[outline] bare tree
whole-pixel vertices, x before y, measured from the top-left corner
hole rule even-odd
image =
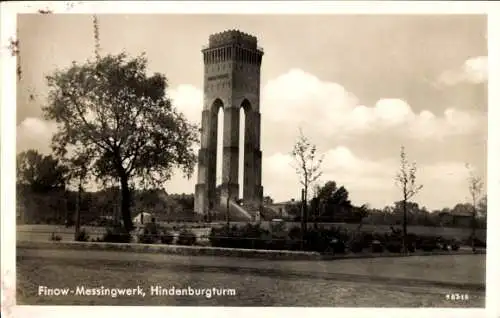
[[[300,184],[304,187],[305,195],[305,201],[307,202],[309,188],[322,176],[321,166],[324,156],[318,156],[316,146],[311,143],[307,137],[305,137],[301,129],[299,129],[300,134],[298,139],[293,148],[292,155],[294,158],[294,167],[298,176],[299,176]]]
[[[308,138],[304,136],[302,129],[299,129],[300,134],[298,139],[295,144],[291,153],[294,159],[294,167],[299,178],[300,183],[303,187],[301,194],[302,205],[301,212],[301,246],[303,249],[304,239],[304,234],[307,228],[307,203],[308,191],[311,185],[312,185],[322,176],[321,165],[323,160],[323,156],[318,156],[316,146],[311,143]]]
[[[481,178],[474,174],[473,170],[469,164],[466,164],[466,167],[469,171],[468,186],[472,201],[472,221],[471,223],[472,231],[471,235],[472,249],[474,253],[476,250],[475,246],[476,232],[476,224],[477,208],[481,194],[482,194],[484,184]]]
[[[407,254],[407,204],[408,200],[418,193],[422,188],[424,186],[416,184],[416,163],[411,164],[408,162],[404,146],[402,146],[400,153],[400,169],[396,177],[396,183],[398,187],[402,190],[403,196],[403,252]]]

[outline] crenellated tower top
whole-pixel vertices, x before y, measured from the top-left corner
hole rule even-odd
[[[257,37],[251,35],[237,30],[225,30],[227,31],[220,32],[209,36],[209,44],[208,48],[213,48],[230,45],[237,45],[245,48],[259,50],[263,50],[257,46]]]

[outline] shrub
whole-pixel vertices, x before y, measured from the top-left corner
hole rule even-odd
[[[407,246],[407,248],[408,252],[413,253],[416,251],[416,245],[413,243],[409,243]]]
[[[408,233],[407,236],[406,242],[407,246],[407,250],[412,253],[416,251],[418,241],[420,237],[413,233]]]
[[[272,237],[269,231],[261,228],[259,224],[251,225],[253,224],[247,224],[241,228],[233,227],[229,236],[231,237],[235,236],[236,240],[232,242],[230,247],[254,249],[271,249],[273,244]]]
[[[62,240],[61,236],[57,235],[53,232],[52,233],[50,239],[52,241],[60,241]]]
[[[218,228],[212,227],[209,235],[209,239],[211,246],[216,247],[228,247],[227,241],[228,241],[226,237],[228,232],[229,231],[223,231],[223,228]]]
[[[267,239],[264,241],[265,249],[272,250],[289,250],[288,246],[289,246],[287,237],[278,237],[270,235],[269,235]]]
[[[374,240],[372,243],[371,248],[372,246],[372,252],[375,253],[382,253],[384,249],[380,241],[378,240]]]
[[[347,235],[341,232],[339,228],[332,228],[330,229],[309,229],[305,232],[304,237],[304,249],[308,251],[323,252],[345,253],[345,243],[347,240]]]
[[[235,243],[237,239],[235,236],[236,232],[235,227],[232,228],[227,226],[216,228],[212,228],[209,236],[209,240],[212,246],[217,247],[232,247],[232,245],[239,245]]]
[[[81,229],[78,233],[76,237],[76,241],[85,242],[89,241],[89,236],[85,229]]]
[[[421,237],[420,244],[420,246],[419,246],[421,250],[429,252],[438,249],[440,249],[440,245],[442,248],[442,241],[439,237],[431,236],[424,236],[426,237]]]
[[[300,250],[301,246],[301,239],[302,239],[301,235],[301,231],[300,227],[294,226],[296,227],[291,228],[288,233],[288,239],[286,243],[287,247],[287,249],[292,250]]]
[[[304,249],[308,251],[323,252],[329,249],[330,245],[330,241],[334,238],[332,237],[327,237],[326,231],[319,229],[308,229],[304,234]]]
[[[274,247],[279,249],[279,244],[275,243],[272,236],[270,235],[269,231],[263,229],[258,225],[246,224],[245,226],[239,227],[235,225],[231,227],[224,226],[219,228],[212,228],[210,233],[209,240],[212,246],[219,247],[254,249],[269,249]]]
[[[247,224],[244,226],[239,227],[235,225],[229,228],[225,226],[218,228],[212,228],[208,239],[213,247],[222,247],[252,249],[285,250],[300,250],[301,246],[301,230],[298,226],[290,229],[287,234],[282,231],[273,231],[273,234],[267,230],[263,229],[258,225]],[[328,251],[330,252],[341,253],[345,252],[345,243],[347,235],[338,229],[308,229],[304,234],[304,250],[322,252]]]
[[[345,249],[346,247],[344,241],[340,240],[342,239],[332,238],[329,243],[329,251],[331,251],[333,253],[341,254],[345,253]]]
[[[371,247],[373,242],[375,239],[374,234],[372,233],[364,233],[363,232],[361,241],[362,247],[363,248],[367,248]]]
[[[460,247],[460,242],[457,240],[452,240],[451,243],[451,247],[452,251],[458,251]]]
[[[388,242],[387,240],[385,247],[389,252],[394,253],[401,253],[402,251],[402,245],[401,241],[397,240],[389,240]]]
[[[359,253],[363,251],[364,243],[363,241],[359,240],[354,240],[350,242],[349,246],[349,250],[354,253]]]
[[[474,241],[474,246],[477,248],[486,248],[486,242],[478,238],[477,237],[473,240],[471,236],[470,236],[465,240],[464,244],[470,246],[472,246],[472,242]]]
[[[142,233],[138,235],[138,242],[144,244],[153,244],[157,242],[152,236],[146,233]]]
[[[132,238],[131,235],[125,228],[117,226],[118,227],[108,228],[106,229],[106,233],[102,236],[101,242],[118,243],[130,243]]]
[[[177,241],[177,244],[180,245],[185,245],[190,246],[195,244],[197,239],[196,234],[192,231],[188,229],[182,229],[179,234]]]
[[[144,227],[142,233],[138,235],[138,239],[140,243],[147,244],[152,244],[157,243],[160,238],[160,235],[162,230],[160,226],[158,224],[154,223],[147,223]]]
[[[421,248],[423,251],[430,252],[436,249],[436,246],[435,246],[431,244],[423,244]]]
[[[171,232],[167,231],[164,231],[160,236],[160,240],[162,244],[172,244],[174,240],[174,236]]]

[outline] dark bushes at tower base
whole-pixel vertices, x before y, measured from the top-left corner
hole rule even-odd
[[[400,253],[404,251],[401,231],[395,230],[390,233],[366,233],[359,231],[350,231],[342,227],[324,228],[309,228],[303,234],[298,226],[287,230],[283,224],[279,226],[271,226],[270,231],[252,223],[241,226],[234,225],[212,228],[208,238],[211,246],[216,247],[246,249],[303,251],[316,252],[327,254],[341,254],[346,252],[355,253]],[[176,240],[173,233],[156,224],[148,224],[139,232],[138,239],[139,243],[154,244],[198,245],[198,238],[194,232],[186,228],[181,229]],[[460,242],[456,240],[449,240],[436,236],[420,236],[410,233],[407,236],[407,252],[413,253],[418,250],[427,252],[436,251],[457,251],[460,247]],[[128,243],[132,242],[132,235],[122,228],[117,227],[107,229],[106,233],[98,242]],[[79,238],[83,240],[88,239],[83,230]],[[481,246],[480,242],[476,247]]]
[[[219,247],[249,249],[284,250],[297,250],[325,253],[341,254],[347,251],[354,253],[368,252],[375,253],[403,253],[402,231],[394,230],[390,233],[368,233],[349,231],[340,227],[328,229],[307,229],[302,237],[300,227],[294,227],[288,231],[274,232],[264,229],[257,225],[248,224],[240,227],[234,225],[230,227],[225,226],[211,229],[209,240],[213,247]],[[430,252],[442,250],[449,251],[457,251],[460,247],[460,242],[456,240],[449,240],[436,236],[419,236],[412,233],[407,233],[407,251],[412,254],[418,250]]]
[[[137,242],[144,244],[154,244],[158,243],[165,244],[172,244],[174,241],[174,234],[155,223],[148,223],[140,231],[137,236]],[[100,238],[97,239],[98,242],[121,243],[131,243],[134,236],[122,227],[113,227],[107,229],[105,234]],[[190,235],[194,236],[194,243],[197,239],[192,232],[180,232],[178,240],[182,240],[177,244],[188,245],[193,245],[193,239],[185,238]]]
[[[305,232],[302,240],[301,230],[297,227],[292,228],[288,233],[273,233],[269,230],[263,229],[258,225],[247,224],[241,227],[234,225],[231,227],[212,228],[209,239],[212,246],[217,247],[252,249],[281,250],[299,250],[321,252],[343,253],[345,250],[345,238],[339,229],[310,229]]]

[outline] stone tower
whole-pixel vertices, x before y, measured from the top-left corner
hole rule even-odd
[[[243,181],[243,199],[245,203],[259,204],[262,202],[263,190],[261,183],[261,163],[262,153],[260,149],[260,130],[261,126],[260,109],[260,72],[263,50],[257,46],[257,38],[248,34],[235,30],[229,30],[209,36],[209,45],[202,50],[204,62],[204,104],[202,114],[201,147],[199,151],[198,178],[195,193],[195,213],[205,214],[221,202],[216,202],[216,173],[217,151],[218,111],[221,107],[224,113],[223,126],[222,190],[224,196],[228,195],[233,199],[238,198],[239,190],[239,182]],[[242,107],[245,112],[244,150],[244,167],[243,180],[238,180],[239,163],[240,110]]]

